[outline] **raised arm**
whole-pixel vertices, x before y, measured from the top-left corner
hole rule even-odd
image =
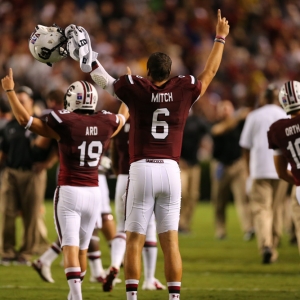
[[[214,44],[203,71],[197,78],[201,81],[202,87],[200,97],[204,94],[207,88],[216,74],[220,65],[224,48],[225,43],[225,39],[229,32],[229,26],[228,22],[224,16],[222,19],[220,9],[218,9],[216,31],[216,36]]]
[[[127,106],[123,103],[122,103],[119,109],[118,113],[119,121],[120,119],[119,125],[115,132],[113,133],[111,137],[114,137],[121,129],[124,126],[126,122],[129,117],[129,112]]]
[[[37,118],[30,116],[27,111],[20,102],[15,93],[14,88],[13,72],[11,68],[9,70],[9,74],[1,80],[2,86],[7,95],[13,113],[19,124],[27,129],[40,135],[58,140],[60,139],[60,136],[51,128],[47,125],[47,123]]]

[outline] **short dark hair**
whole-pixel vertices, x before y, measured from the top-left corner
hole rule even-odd
[[[154,81],[161,81],[166,80],[170,76],[172,61],[170,57],[167,54],[159,52],[154,52],[156,53],[151,54],[147,62],[147,65],[148,75],[151,76]]]
[[[266,90],[265,89],[264,97],[266,100],[267,104],[271,104],[275,102],[273,101],[276,101],[278,96],[278,89],[276,85],[272,84],[271,84],[269,85],[268,86]]]
[[[16,93],[26,93],[32,100],[34,95],[34,94],[31,88],[27,86],[21,86],[16,89]]]
[[[46,95],[46,99],[54,100],[54,102],[58,105],[63,105],[64,103],[64,99],[65,93],[63,91],[56,89],[58,90],[52,90]]]

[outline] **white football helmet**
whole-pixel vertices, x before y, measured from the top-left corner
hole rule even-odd
[[[289,114],[293,112],[293,111],[300,110],[300,82],[296,81],[287,81],[281,88],[279,94],[279,101],[282,107],[288,115]]]
[[[70,85],[65,95],[64,102],[64,108],[71,112],[79,109],[80,110],[94,111],[96,108],[97,103],[98,99],[98,94],[94,86],[88,82],[84,81],[76,81]]]
[[[54,23],[52,27],[48,27],[41,25],[36,25],[35,30],[31,35],[29,41],[29,47],[30,51],[34,58],[43,63],[45,63],[50,66],[54,63],[59,61],[66,57],[68,53],[66,49],[67,39],[65,35],[63,30],[56,25]]]

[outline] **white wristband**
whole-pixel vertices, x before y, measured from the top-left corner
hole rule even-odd
[[[126,120],[124,115],[120,114],[118,114],[119,118],[120,116],[123,121],[123,126],[126,122]]]
[[[25,129],[29,129],[31,126],[33,121],[33,117],[31,115],[30,118],[26,126],[25,125]]]

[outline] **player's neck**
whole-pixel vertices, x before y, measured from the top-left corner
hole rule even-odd
[[[158,82],[152,81],[152,82],[154,85],[159,87],[160,86],[161,86],[166,82],[168,81],[166,80]]]

